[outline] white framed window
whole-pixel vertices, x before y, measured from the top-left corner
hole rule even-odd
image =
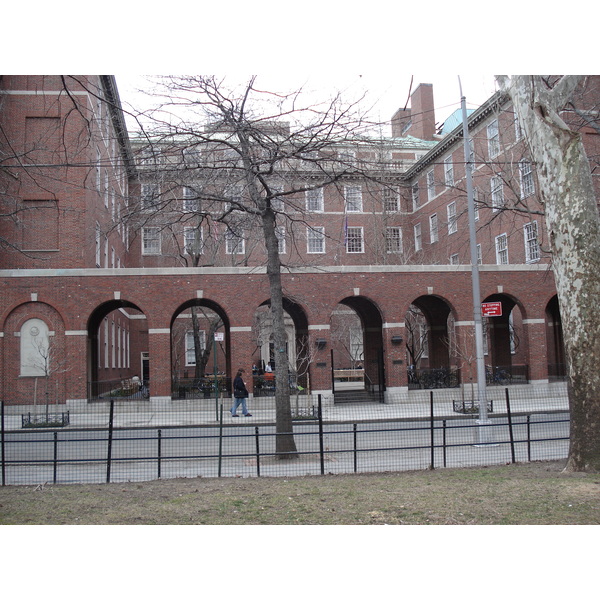
[[[422,241],[421,224],[419,223],[414,226],[414,235],[415,251],[420,251],[422,248]]]
[[[142,255],[159,255],[161,252],[161,243],[160,228],[156,227],[144,227],[142,230]]]
[[[478,222],[480,217],[479,212],[479,193],[477,188],[473,188],[474,212],[474,220]]]
[[[325,238],[324,227],[307,227],[307,253],[311,254],[318,253],[325,253]]]
[[[477,244],[476,248],[477,258],[477,264],[479,265],[483,264],[482,261],[482,251],[481,244]]]
[[[194,334],[193,330],[187,330],[185,337],[185,366],[195,366],[196,364],[195,344],[194,339]],[[206,333],[204,330],[200,330],[198,334],[200,346],[200,350],[204,350],[206,347]]]
[[[281,183],[276,185],[271,185],[271,189],[273,196],[271,199],[271,206],[273,210],[279,213],[285,213],[285,203],[283,197],[280,195],[284,192],[284,187]]]
[[[155,208],[158,203],[160,193],[160,189],[158,184],[154,183],[142,183],[141,186],[141,201],[143,209],[148,209]]]
[[[438,220],[437,213],[433,213],[435,214],[430,215],[429,219],[430,231],[430,243],[434,243],[438,242],[439,237],[438,232]]]
[[[452,156],[449,156],[444,159],[444,179],[446,187],[450,187],[454,185],[454,172],[453,167]]]
[[[435,196],[435,188],[434,169],[428,171],[426,176],[427,180],[427,192],[428,200],[431,201]]]
[[[346,249],[348,253],[364,253],[363,236],[363,227],[348,227],[346,234]]]
[[[286,241],[285,226],[278,226],[275,230],[275,234],[277,238],[278,242],[278,252],[280,255],[286,253]]]
[[[386,187],[383,192],[384,198],[384,208],[386,212],[397,212],[399,209],[399,203],[400,193],[398,187]]]
[[[337,157],[340,163],[346,166],[355,166],[356,162],[356,154],[354,151],[346,150],[344,151],[338,152]]]
[[[96,221],[95,228],[95,258],[96,266],[99,267],[101,266],[101,243],[102,239],[101,232],[101,228],[100,224]]]
[[[469,165],[471,170],[471,174],[475,173],[476,165],[475,157],[474,144],[474,140],[471,138],[469,138]]]
[[[451,202],[447,207],[448,231],[449,235],[453,234],[457,232],[457,221],[456,206],[456,202]]]
[[[514,119],[515,141],[520,141],[523,137],[523,131],[520,125],[520,123],[517,115],[515,112]]]
[[[494,176],[490,178],[492,207],[494,213],[504,207],[505,202],[504,201],[503,182],[501,177],[497,176]]]
[[[386,227],[386,253],[401,254],[402,252],[402,232],[400,227]]]
[[[196,191],[192,188],[184,185],[183,190],[183,210],[186,212],[197,212],[199,209],[199,200],[197,197]]]
[[[201,227],[184,227],[184,253],[190,255],[198,255],[203,253],[204,242],[203,237],[203,231]]]
[[[519,163],[520,180],[521,194],[521,200],[533,194],[534,192],[534,185],[531,162],[522,159]]]
[[[306,210],[309,212],[323,212],[324,208],[324,199],[323,188],[317,188],[319,189],[306,190],[305,194]]]
[[[106,233],[104,236],[104,267],[107,268],[109,267],[109,241],[108,236]]]
[[[450,265],[459,265],[459,256],[456,252],[455,254],[453,254],[449,257],[449,261]]]
[[[346,205],[346,212],[362,212],[363,208],[362,197],[362,190],[361,186],[344,186],[344,193]]]
[[[526,262],[530,263],[538,261],[540,258],[540,249],[538,239],[538,231],[537,220],[524,224],[525,255]]]
[[[226,254],[245,254],[245,240],[242,235],[235,231],[230,228],[228,228],[225,234],[226,249]]]
[[[418,183],[414,183],[412,186],[411,192],[413,208],[413,211],[417,210],[419,206],[419,187]]]
[[[487,127],[488,151],[490,159],[495,158],[500,152],[500,138],[499,133],[498,120],[494,119]]]
[[[230,209],[232,204],[238,206],[243,204],[243,188],[240,186],[234,186],[230,186],[225,190],[224,195],[228,202],[226,202],[224,207],[226,211]]]
[[[496,258],[496,263],[500,265],[505,264],[509,264],[508,257],[508,251],[507,234],[501,234],[495,238]]]

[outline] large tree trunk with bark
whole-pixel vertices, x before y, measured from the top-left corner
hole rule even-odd
[[[566,469],[570,471],[600,471],[600,311],[597,306],[600,299],[600,219],[589,164],[580,135],[569,128],[559,115],[575,89],[579,78],[565,76],[550,90],[540,77],[520,76],[512,78],[508,90],[530,146],[532,156],[536,164],[540,189],[545,208],[545,216],[552,247],[553,265],[562,320],[566,354],[569,367],[569,395],[571,424],[569,456]]]

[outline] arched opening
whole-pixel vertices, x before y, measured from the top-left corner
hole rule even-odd
[[[523,325],[523,316],[521,308],[515,299],[505,294],[495,294],[487,297],[483,302],[500,302],[502,307],[500,316],[483,317],[484,351],[486,366],[486,378],[488,385],[505,385],[511,383],[527,383],[529,379],[528,348]]]
[[[307,315],[301,306],[288,298],[284,297],[283,302],[285,327],[286,331],[286,347],[289,363],[289,378],[290,388],[293,393],[309,393],[311,386],[311,370],[313,366],[314,350],[309,344]],[[265,301],[258,308],[254,315],[253,332],[253,338],[256,346],[252,355],[253,361],[253,387],[255,396],[273,396],[275,392],[275,350],[273,342],[273,333],[272,320],[269,301]]]
[[[546,333],[547,339],[548,375],[550,381],[561,381],[566,379],[567,375],[566,359],[565,354],[561,315],[557,296],[556,295],[551,298],[546,307],[546,315],[547,329]]]
[[[231,387],[231,373],[229,321],[225,312],[218,303],[205,299],[194,299],[180,306],[171,320],[171,363],[172,399],[217,397],[222,394],[229,395]]]
[[[351,296],[341,300],[332,313],[330,319],[330,328],[332,364],[332,386],[335,403],[354,401],[382,401],[385,390],[385,375],[383,351],[382,318],[378,307],[370,300],[362,296]]]
[[[89,400],[130,399],[145,399],[149,396],[147,392],[151,376],[148,346],[148,328],[146,318],[142,311],[134,304],[125,300],[115,299],[102,304],[93,311],[88,321],[88,386],[87,395]]]
[[[454,327],[454,317],[450,305],[440,297],[432,295],[421,296],[414,300],[405,316],[405,325],[407,334],[406,345],[409,389],[419,389],[455,387],[459,385],[460,379],[459,366],[462,362],[462,351],[457,342]]]

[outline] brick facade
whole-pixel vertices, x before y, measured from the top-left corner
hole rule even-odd
[[[112,77],[28,77],[3,77],[0,83],[1,120],[7,143],[20,158],[11,162],[9,175],[2,175],[2,203],[13,210],[13,218],[0,221],[0,237],[6,241],[0,260],[0,358],[1,398],[7,402],[29,404],[40,377],[22,376],[23,325],[31,318],[45,321],[65,369],[56,368],[48,377],[57,401],[87,399],[90,383],[150,375],[152,398],[171,398],[173,377],[189,376],[183,343],[190,306],[203,307],[221,319],[224,339],[217,356],[217,369],[231,376],[240,365],[248,370],[269,348],[257,346],[256,313],[269,299],[260,232],[249,231],[243,256],[227,252],[223,231],[217,230],[196,268],[192,266],[184,248],[184,225],[160,232],[160,252],[148,254],[142,229],[125,225],[121,217],[139,198],[146,177],[142,162],[136,171],[131,147],[118,108],[118,94]],[[469,382],[473,372],[465,357],[471,350],[473,317],[462,138],[455,130],[441,139],[429,123],[414,119],[433,99],[430,86],[420,86],[413,97],[412,114],[397,112],[392,129],[397,135],[411,120],[406,136],[389,140],[387,157],[395,163],[382,184],[350,179],[324,189],[322,209],[307,213],[299,243],[286,245],[285,260],[290,269],[283,276],[286,309],[293,323],[291,344],[307,338],[311,355],[310,378],[312,391],[331,390],[332,355],[336,368],[352,366],[331,329],[332,317],[341,306],[356,313],[362,326],[361,357],[366,374],[389,392],[407,390],[407,313],[415,305],[427,319],[428,352],[421,357],[421,367],[460,367],[463,382]],[[535,171],[522,170],[527,158],[525,141],[519,138],[510,104],[498,94],[470,116],[475,166],[473,173],[478,209],[478,243],[481,247],[481,298],[503,302],[504,316],[489,321],[487,362],[492,365],[526,365],[529,382],[547,381],[563,361],[559,315],[540,206],[536,197]],[[308,253],[306,225],[325,227],[327,237],[324,252]],[[184,212],[185,189],[181,184],[170,186],[171,208]],[[402,233],[400,252],[391,251],[382,232],[388,227],[397,228]],[[348,228],[362,228],[362,252],[348,252]],[[361,210],[347,211],[347,187],[361,188]],[[306,197],[292,197],[285,211],[293,211],[294,201],[305,209]],[[597,154],[597,137],[587,130],[588,146]],[[506,211],[526,200],[531,212]],[[368,160],[369,152],[357,148],[354,158]],[[396,209],[390,201],[390,189],[399,195]],[[452,336],[459,351],[449,351],[447,340]],[[420,247],[415,247],[415,228],[420,225]]]

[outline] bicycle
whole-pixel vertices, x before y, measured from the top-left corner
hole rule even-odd
[[[512,377],[510,373],[506,370],[498,366],[494,367],[490,367],[486,366],[486,383],[492,385],[507,385],[511,383]]]

